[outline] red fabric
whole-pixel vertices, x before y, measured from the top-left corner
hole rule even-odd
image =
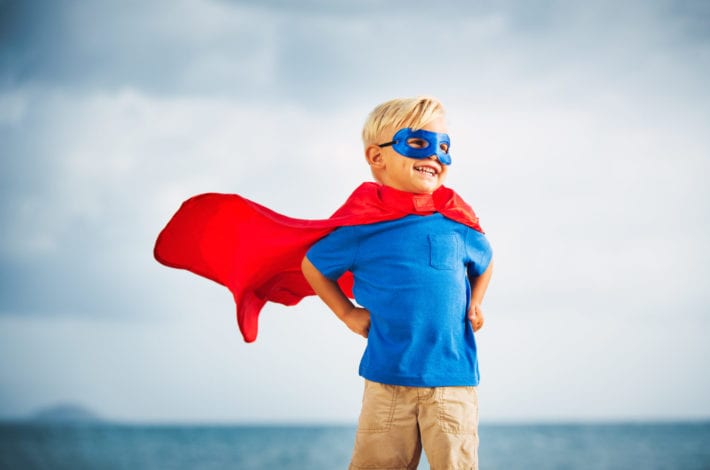
[[[322,220],[306,220],[287,217],[238,195],[211,193],[199,195],[185,201],[158,236],[154,250],[155,259],[166,266],[187,270],[226,286],[232,293],[236,304],[238,325],[245,341],[253,342],[257,337],[259,313],[267,300],[291,306],[314,292],[301,273],[300,264],[309,247],[337,227],[367,224],[397,219],[410,214],[424,215],[439,212],[446,217],[481,231],[475,212],[452,189],[441,187],[431,195],[418,195],[400,191],[375,183],[363,183],[330,218]],[[337,281],[345,293],[352,298],[352,274],[348,272]]]

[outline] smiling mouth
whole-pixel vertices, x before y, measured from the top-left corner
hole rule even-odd
[[[421,166],[423,167],[417,167],[413,168],[418,172],[425,175],[433,177],[437,175],[439,171],[436,171],[436,169],[426,166]]]

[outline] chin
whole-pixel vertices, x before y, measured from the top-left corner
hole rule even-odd
[[[429,193],[433,193],[434,192],[442,186],[443,182],[435,182],[437,183],[426,184],[420,185],[420,189],[421,188],[423,192]]]
[[[434,192],[442,186],[443,182],[442,178],[435,178],[437,179],[413,181],[411,182],[412,192],[424,194],[430,194]]]

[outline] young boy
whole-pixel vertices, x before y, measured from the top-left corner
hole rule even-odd
[[[476,387],[479,379],[474,333],[484,325],[481,304],[492,272],[491,249],[484,235],[474,227],[457,222],[440,211],[444,183],[451,161],[443,106],[433,98],[394,99],[376,107],[368,117],[363,130],[366,159],[377,182],[383,203],[412,204],[416,212],[391,221],[342,227],[330,233],[311,247],[302,263],[303,274],[315,292],[347,327],[369,340],[360,364],[360,375],[366,380],[363,402],[350,469],[411,469],[417,467],[423,446],[432,469],[478,468],[478,404]],[[337,281],[348,270],[354,276],[353,295],[362,308],[355,306],[342,291]]]

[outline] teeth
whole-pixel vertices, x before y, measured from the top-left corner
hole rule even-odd
[[[436,173],[433,169],[425,167],[421,167],[419,168],[414,168],[418,171],[422,173],[424,173],[431,176],[435,176],[436,174]]]

